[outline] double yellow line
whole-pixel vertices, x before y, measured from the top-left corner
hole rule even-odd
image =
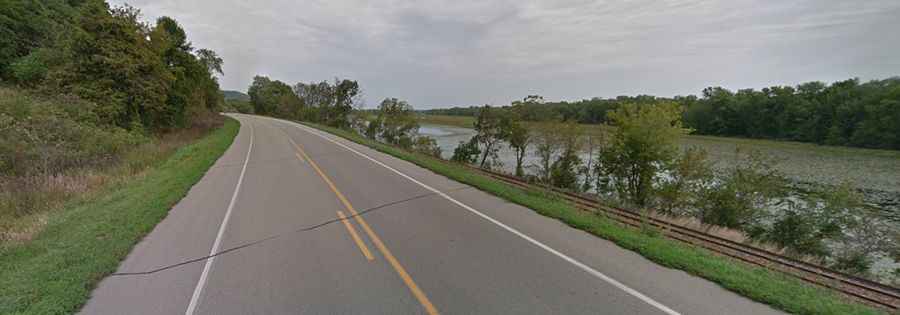
[[[351,215],[363,229],[378,249],[386,259],[419,302],[425,309],[428,314],[435,315],[439,314],[437,310],[430,301],[422,290],[416,284],[404,268],[382,241],[347,199],[334,184],[331,180],[294,140],[285,132],[285,135],[288,139],[302,156],[302,160],[306,160],[334,193]],[[368,249],[357,234],[344,215],[339,210],[338,214],[347,227],[358,246],[369,261],[375,260],[374,259]]]

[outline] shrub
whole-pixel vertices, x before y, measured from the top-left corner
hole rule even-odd
[[[74,114],[78,107],[91,108],[91,103],[75,99],[40,99],[4,88],[0,94],[0,121],[5,121],[1,128],[6,136],[0,138],[0,174],[11,176],[20,176],[40,174],[55,174],[73,167],[87,167],[107,163],[128,148],[148,139],[142,135],[119,128],[94,124],[95,117],[88,114]]]
[[[764,157],[760,152],[752,151],[743,155],[739,149],[737,153],[738,160],[713,183],[701,191],[695,215],[702,223],[747,231],[751,237],[758,237],[764,232],[759,225],[767,214],[766,210],[773,205],[774,200],[785,196],[785,184],[786,180],[774,167],[773,161]]]
[[[441,157],[441,148],[437,144],[436,139],[426,136],[417,136],[413,144],[413,150],[419,153],[439,158]]]
[[[669,168],[668,178],[661,180],[655,193],[656,199],[656,210],[664,214],[675,216],[688,214],[700,199],[700,192],[713,183],[713,168],[708,158],[708,153],[702,148],[692,147],[685,150],[672,164]]]
[[[49,70],[47,63],[46,51],[39,49],[15,61],[9,66],[9,70],[13,78],[21,84],[32,87],[37,85],[39,83],[46,77]]]
[[[477,159],[481,152],[477,145],[474,141],[470,139],[470,141],[460,141],[456,148],[455,147],[454,152],[451,158],[451,161],[459,163],[468,164],[472,164],[476,163]]]
[[[246,114],[253,114],[254,112],[253,106],[251,105],[249,101],[241,100],[226,100],[223,107],[223,111],[228,112],[234,112]]]

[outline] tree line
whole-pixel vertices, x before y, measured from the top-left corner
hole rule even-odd
[[[140,11],[130,6],[112,7],[102,0],[67,1],[60,0],[11,0],[0,3],[0,74],[3,80],[28,88],[40,89],[42,94],[58,94],[73,95],[96,104],[90,110],[100,122],[127,129],[145,129],[153,131],[164,131],[188,126],[194,119],[217,109],[221,101],[218,82],[214,74],[221,74],[223,62],[213,50],[193,48],[182,27],[173,18],[161,17],[153,25],[140,21]]]
[[[0,128],[8,136],[0,137],[0,174],[12,176],[26,176],[61,172],[69,168],[115,160],[120,153],[157,135],[201,124],[212,125],[222,100],[216,75],[222,73],[223,60],[212,50],[195,48],[188,39],[185,31],[173,18],[161,17],[152,24],[141,21],[140,10],[129,6],[111,7],[103,0],[66,1],[62,0],[0,0],[0,77],[6,98],[0,104],[0,121],[6,122]]]
[[[531,96],[522,101],[513,102],[512,106],[518,103],[523,106],[521,119],[532,121],[558,120],[573,121],[585,124],[604,124],[610,121],[608,114],[625,104],[653,104],[675,102],[682,108],[682,118],[685,126],[697,134],[736,137],[800,141],[821,144],[886,149],[900,149],[900,78],[895,77],[861,83],[857,78],[826,84],[818,81],[803,83],[796,86],[776,86],[760,89],[742,89],[735,92],[721,87],[712,87],[704,89],[699,97],[694,95],[664,98],[645,95],[625,96],[609,99],[597,98],[572,102],[544,102],[540,96]],[[473,106],[422,111],[427,114],[469,116],[475,116],[480,108]]]
[[[307,121],[337,128],[352,130],[371,139],[377,140],[425,154],[439,157],[441,152],[434,139],[418,133],[419,125],[413,108],[408,102],[394,98],[385,98],[375,110],[362,110],[362,91],[357,81],[345,79],[335,79],[331,82],[327,81],[305,83],[301,82],[292,85],[263,76],[255,76],[248,90],[250,107],[254,113],[287,119]],[[235,102],[235,111],[242,111],[239,103]]]
[[[222,74],[223,60],[212,50],[194,48],[182,26],[172,18],[162,17],[151,23],[142,21],[139,10],[129,6],[112,7],[103,0],[2,0],[0,4],[0,222],[4,229],[14,219],[47,210],[103,181],[97,179],[130,176],[145,169],[180,146],[223,122],[217,114],[222,100],[215,74]]]

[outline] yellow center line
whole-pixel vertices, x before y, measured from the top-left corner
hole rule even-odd
[[[287,136],[290,141],[326,183],[335,194],[345,207],[357,221],[367,234],[382,254],[387,260],[420,303],[429,315],[436,315],[440,314],[430,301],[422,290],[416,284],[411,277],[378,236],[354,208],[346,198],[336,187],[330,179],[294,140]]]
[[[368,248],[357,233],[354,227],[350,223],[350,222],[346,217],[342,211],[336,211],[339,217],[351,235],[353,239],[360,249],[368,261],[373,261],[374,258]]]

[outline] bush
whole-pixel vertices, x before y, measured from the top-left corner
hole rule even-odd
[[[759,152],[753,151],[743,155],[739,149],[737,154],[740,158],[717,179],[715,183],[706,187],[701,192],[695,215],[702,223],[747,231],[751,237],[758,237],[764,232],[759,225],[767,214],[766,209],[772,206],[773,201],[785,196],[785,178],[775,170],[773,161],[764,157]]]
[[[455,147],[454,152],[451,158],[451,161],[459,163],[468,164],[472,164],[476,163],[477,159],[481,152],[477,145],[474,141],[470,139],[470,141],[460,141],[456,148]]]
[[[713,167],[708,158],[708,153],[701,148],[693,147],[684,151],[674,162],[671,166],[668,178],[663,179],[656,190],[656,209],[661,213],[672,216],[688,215],[700,200],[700,192],[713,183]]]
[[[37,85],[46,77],[49,70],[46,54],[43,50],[36,50],[31,53],[15,61],[9,66],[9,70],[13,78],[21,84],[32,87]]]
[[[109,163],[127,149],[137,144],[148,140],[145,136],[119,128],[98,125],[94,117],[79,108],[89,109],[93,107],[91,103],[74,98],[41,99],[19,92],[0,88],[0,130],[6,135],[0,138],[0,175],[11,176],[27,176],[39,174],[55,174],[74,167],[88,167]]]
[[[254,114],[254,110],[252,106],[249,101],[239,100],[227,100],[224,102],[223,111],[226,112],[235,112],[245,114]]]
[[[441,148],[437,144],[436,139],[426,136],[417,136],[413,144],[413,150],[416,152],[435,157],[440,158],[441,156]]]

